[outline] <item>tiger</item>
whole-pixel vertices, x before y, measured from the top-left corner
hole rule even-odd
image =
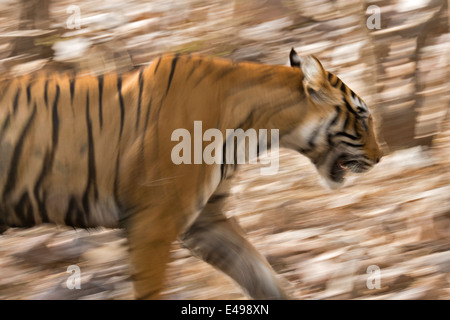
[[[216,128],[225,133],[228,128],[276,129],[279,133],[279,146],[294,150],[310,159],[320,176],[333,189],[342,185],[348,172],[363,173],[379,162],[382,155],[371,113],[366,103],[335,75],[325,70],[319,60],[311,55],[299,55],[292,47],[288,65],[271,65],[184,53],[170,53],[161,55],[148,64],[121,74],[111,72],[99,75],[49,71],[2,80],[0,86],[0,228],[29,227],[44,223],[84,228],[123,228],[128,239],[134,295],[138,299],[158,299],[162,297],[163,281],[172,243],[178,240],[196,256],[231,277],[250,299],[289,299],[279,278],[265,258],[247,239],[235,218],[225,216],[224,207],[238,165],[229,163],[197,164],[176,164],[171,161],[172,132],[178,128],[186,128],[192,133],[194,121],[201,120],[204,128]]]

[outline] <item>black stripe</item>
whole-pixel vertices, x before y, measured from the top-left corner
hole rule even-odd
[[[361,136],[355,136],[343,131],[342,131],[335,134],[334,135],[330,133],[327,138],[328,142],[328,144],[331,146],[336,144],[333,141],[333,138],[338,137],[346,137],[354,141],[360,140]],[[361,144],[355,144],[340,140],[337,144],[342,143],[355,148],[362,147],[365,145]],[[345,131],[349,117],[347,117],[346,120],[346,122],[343,128]]]
[[[124,112],[125,114],[123,98],[122,93],[122,80],[121,76],[118,76],[117,81],[117,85],[118,93],[120,108],[120,124],[119,139],[121,138],[124,124]]]
[[[121,212],[122,207],[119,198],[119,177],[120,169],[119,171],[120,164],[119,160],[120,156],[120,150],[117,155],[116,161],[115,174],[113,188],[113,195],[116,205],[119,209]]]
[[[355,144],[344,141],[340,141],[339,143],[343,143],[344,144],[355,148],[359,148],[364,147],[364,144]]]
[[[346,87],[347,88],[345,84],[341,81],[340,91],[341,90],[344,94],[348,94],[347,93]]]
[[[330,71],[328,74],[328,80],[330,83],[333,77],[333,75]]]
[[[333,137],[334,137],[332,133],[328,133],[327,138],[327,142],[329,147],[333,147],[334,146]]]
[[[75,85],[76,79],[76,75],[74,75],[73,78],[70,79],[70,91],[71,99],[71,103],[73,103],[74,95]]]
[[[221,169],[222,178],[224,174],[226,178],[227,174],[228,176],[228,170],[231,170],[231,174],[235,169],[236,171],[238,164],[238,155],[237,150],[239,142],[239,136],[233,134],[228,137],[225,141],[222,152],[223,152],[222,157],[223,163]],[[229,150],[233,152],[233,158],[232,163],[229,163],[225,160],[227,160],[227,150]],[[230,142],[233,141],[233,149],[229,149],[228,147]],[[242,130],[247,131],[241,127],[237,127],[237,128],[241,128]],[[236,143],[234,143],[235,139],[236,137]],[[230,140],[228,139],[233,138]]]
[[[341,110],[339,106],[335,106],[336,115],[332,120],[330,123],[327,128],[327,131],[329,131],[329,130],[332,126],[336,124],[340,116]]]
[[[33,209],[28,192],[25,191],[17,203],[14,208],[14,211],[16,216],[19,220],[21,224],[22,227],[31,227],[35,225],[36,223],[34,218]]]
[[[59,99],[60,89],[59,84],[56,87],[56,94],[55,99],[52,110],[52,146],[50,150],[46,152],[42,166],[41,171],[33,189],[33,193],[36,201],[38,205],[38,212],[40,216],[43,223],[50,222],[47,213],[45,203],[46,196],[46,192],[44,191],[40,194],[41,185],[45,177],[52,167],[57,146],[58,140],[59,120],[57,108]]]
[[[40,174],[37,180],[33,189],[33,193],[36,201],[38,205],[38,211],[42,221],[44,223],[50,222],[46,211],[45,202],[45,190],[40,197],[39,190],[44,178],[51,168],[53,160],[53,156],[50,152],[46,152]]]
[[[168,83],[166,91],[166,96],[170,88],[173,77],[175,70],[176,65],[178,60],[179,54],[180,53],[177,53],[172,60],[171,69],[170,71]]]
[[[221,180],[223,180],[226,173],[226,167],[225,169],[226,163],[226,142],[224,142],[222,150],[222,155],[221,172]]]
[[[149,119],[152,103],[152,98],[151,96],[148,106],[145,120],[144,127],[143,135],[145,136],[145,133],[148,125]]]
[[[66,213],[64,221],[66,225],[75,227],[79,227],[84,228],[87,226],[85,221],[83,220],[84,216],[83,210],[82,209],[75,198],[75,197],[72,196],[69,202],[68,208]]]
[[[41,196],[40,191],[41,185],[44,179],[47,174],[52,168],[55,154],[58,142],[59,126],[58,106],[60,91],[59,85],[57,85],[55,99],[53,104],[52,113],[52,146],[50,150],[46,152],[40,174],[37,180],[33,189],[33,193],[35,198],[38,205],[39,214],[43,222],[50,222],[47,213],[45,204],[46,194],[44,190]]]
[[[89,221],[89,194],[92,187],[94,194],[94,199],[97,200],[98,198],[98,191],[96,179],[95,155],[92,128],[92,123],[90,118],[90,114],[89,91],[86,98],[86,122],[87,126],[88,148],[88,173],[86,186],[82,200],[84,212],[86,216],[84,220]]]
[[[154,73],[155,75],[159,67],[162,57],[160,56],[157,62],[157,64],[154,70]]]
[[[33,193],[36,201],[38,205],[39,214],[43,222],[50,222],[47,213],[45,203],[46,197],[46,193],[44,190],[41,196],[40,191],[41,185],[45,177],[52,167],[53,166],[54,158],[58,142],[59,126],[58,106],[60,91],[59,85],[57,85],[55,99],[53,104],[52,113],[52,145],[51,150],[46,152],[40,174],[37,180],[33,189]]]
[[[100,131],[102,128],[103,121],[102,104],[103,84],[104,78],[103,80],[103,75],[99,75],[97,78],[98,82],[99,102],[98,100],[99,112],[99,119]]]
[[[195,62],[192,62],[191,65],[192,65],[191,69],[188,74],[187,73],[186,80],[187,80],[191,77],[195,70],[197,70],[197,66],[198,68],[197,64],[199,63]]]
[[[20,158],[24,142],[27,135],[30,129],[36,114],[36,106],[35,104],[32,113],[28,119],[15,146],[12,156],[5,185],[3,192],[3,196],[4,204],[6,198],[10,192],[14,189],[17,177],[19,165]]]
[[[337,83],[339,78],[338,77],[334,75],[330,80],[329,78],[329,83],[330,81],[331,85],[335,87]]]
[[[234,71],[235,71],[235,68],[232,66],[231,66],[226,69],[221,71],[222,72],[218,72],[216,76],[215,75],[216,80],[220,80],[227,76]]]
[[[364,113],[365,111],[366,110],[361,107],[359,105],[357,108],[357,112],[360,113]]]
[[[65,216],[64,221],[65,225],[69,226],[73,225],[73,222],[71,221],[76,220],[75,219],[71,217],[76,216],[77,213],[75,212],[76,213],[72,213],[77,210],[76,205],[76,203],[74,198],[73,195],[69,201],[68,207]]]
[[[26,93],[27,91],[27,106],[29,107],[31,100],[31,91],[32,81],[30,81],[27,86]]]
[[[18,108],[18,101],[21,90],[21,88],[20,86],[17,90],[13,103],[13,114],[14,116],[17,112]]]
[[[342,82],[340,79],[341,78],[336,77],[336,79],[337,79],[335,84],[334,85],[335,88],[337,88],[341,86]]]
[[[58,109],[58,105],[60,92],[60,88],[58,84],[56,87],[56,93],[52,111],[52,141],[53,145],[52,148],[55,149],[57,145],[58,141],[59,122]]]
[[[142,74],[144,69],[142,68],[139,74],[139,89],[138,100],[137,111],[136,122],[135,127],[136,125],[136,131],[138,130],[140,117],[141,109],[142,92],[143,88],[143,79]]]
[[[345,103],[345,105],[348,111],[352,113],[357,117],[358,117],[358,116],[357,112],[353,109],[345,97],[343,98],[345,99],[343,99]]]
[[[88,185],[92,183],[94,190],[94,198],[98,200],[98,194],[96,178],[95,154],[94,142],[92,128],[92,122],[90,116],[90,109],[89,92],[86,98],[86,121],[87,125],[88,147]]]
[[[260,143],[259,136],[256,150],[257,148],[256,153],[257,157],[261,156],[260,155]],[[266,144],[267,148],[269,144],[268,140],[267,139]]]
[[[0,133],[0,141],[2,140],[4,135],[6,131],[9,127],[11,122],[10,119],[10,114],[8,114],[5,119],[5,120],[2,125]]]
[[[33,189],[33,193],[36,201],[38,205],[39,214],[43,222],[50,222],[47,213],[45,204],[46,194],[45,190],[40,196],[40,191],[41,185],[44,179],[47,174],[52,168],[55,154],[58,142],[59,126],[58,106],[60,91],[59,85],[56,85],[56,92],[55,99],[53,104],[52,113],[52,146],[50,150],[46,152],[40,174],[37,180]]]
[[[46,108],[48,108],[48,80],[47,78],[44,86],[44,100]]]
[[[334,136],[341,136],[346,137],[352,140],[358,140],[360,139],[356,136],[349,134],[345,132],[339,132]]]

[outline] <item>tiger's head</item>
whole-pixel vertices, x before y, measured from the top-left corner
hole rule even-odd
[[[292,67],[301,69],[302,79],[299,90],[304,91],[305,102],[307,106],[303,121],[289,134],[285,136],[281,142],[307,156],[314,164],[320,175],[328,186],[333,189],[337,188],[342,185],[348,172],[361,173],[366,171],[379,162],[382,156],[382,152],[376,139],[373,120],[366,103],[341,81],[338,77],[324,69],[318,59],[312,56],[300,56],[292,49],[290,55],[290,63]]]

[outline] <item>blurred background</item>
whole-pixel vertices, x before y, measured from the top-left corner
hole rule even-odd
[[[122,72],[150,61],[158,55],[167,52],[190,52],[272,64],[286,64],[291,46],[300,54],[315,54],[327,70],[335,73],[368,103],[377,121],[378,135],[387,155],[373,170],[348,182],[343,189],[331,192],[321,187],[311,164],[300,155],[287,151],[281,153],[279,175],[261,176],[258,166],[243,166],[238,173],[227,207],[227,214],[236,217],[254,245],[263,253],[283,280],[292,297],[300,299],[450,299],[450,143],[449,78],[450,37],[449,2],[444,0],[177,0],[84,1],[53,0],[0,0],[0,75],[10,77],[42,69],[61,70],[88,70],[95,73],[110,71]],[[0,299],[132,299],[132,290],[126,240],[120,230],[73,230],[69,228],[42,226],[26,230],[9,230],[0,237]],[[233,282],[208,265],[190,256],[189,252],[175,242],[163,297],[169,299],[241,299],[246,298]],[[68,265],[78,265],[81,271],[81,290],[69,290],[66,286]]]

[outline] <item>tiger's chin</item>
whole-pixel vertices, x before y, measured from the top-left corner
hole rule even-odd
[[[350,158],[346,155],[340,155],[333,160],[326,164],[322,166],[317,168],[321,178],[323,184],[327,187],[333,190],[338,189],[343,186],[346,179],[347,173],[362,173],[367,171],[371,168],[366,163],[355,160]]]
[[[340,189],[343,186],[345,182],[345,178],[339,181],[335,181],[331,179],[330,179],[328,175],[319,175],[320,183],[324,188],[334,190]]]

